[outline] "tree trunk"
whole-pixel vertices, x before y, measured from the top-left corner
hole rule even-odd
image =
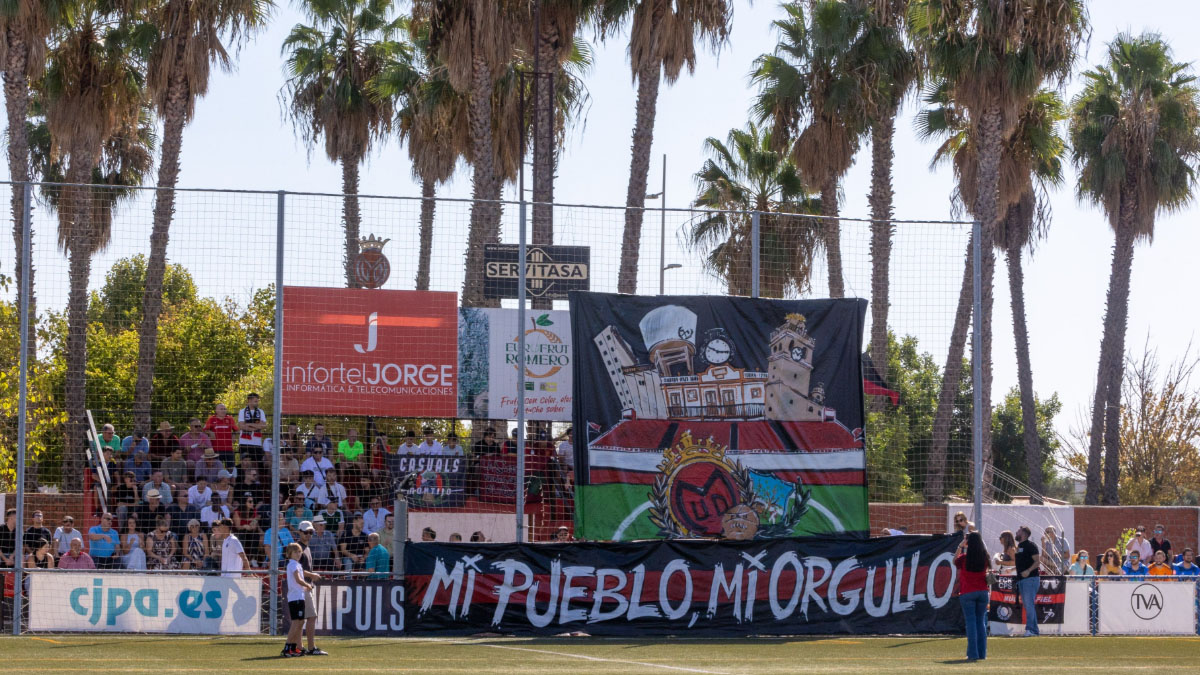
[[[980,119],[979,172],[978,176],[976,213],[982,224],[981,252],[982,348],[982,390],[981,394],[983,427],[980,431],[982,436],[983,485],[984,499],[992,499],[992,417],[991,394],[993,376],[991,355],[995,257],[994,236],[998,215],[1000,163],[1002,147],[1002,120],[999,108],[991,108],[984,111]]]
[[[483,249],[485,244],[499,242],[499,203],[500,184],[496,176],[491,113],[493,82],[485,59],[478,52],[474,55],[471,90],[469,98],[469,118],[472,152],[472,202],[466,255],[462,303],[466,307],[499,306],[495,300],[485,300],[483,291],[484,281]]]
[[[179,175],[182,135],[185,122],[188,91],[182,68],[182,49],[176,59],[171,81],[168,86],[164,114],[164,134],[150,241],[151,247],[146,269],[139,340],[136,383],[133,402],[134,426],[150,434],[153,387],[156,362],[157,332],[163,301],[163,284],[169,235],[175,204],[175,189]]]
[[[940,502],[944,499],[945,476],[949,439],[955,401],[958,395],[963,363],[963,357],[973,304],[973,252],[974,240],[973,235],[967,242],[963,278],[948,350],[931,437],[931,444],[923,493],[926,503]]]
[[[871,315],[872,324],[870,342],[871,360],[879,376],[886,381],[888,374],[888,327],[891,243],[893,232],[892,218],[893,212],[893,192],[891,176],[893,158],[894,116],[878,121],[872,128],[872,168],[871,191],[869,197],[872,221],[870,253],[872,262]],[[871,408],[876,411],[883,410],[885,397],[876,396],[870,398]]]
[[[63,486],[66,491],[78,491],[82,489],[87,437],[86,402],[87,328],[88,289],[91,258],[94,246],[90,220],[92,195],[90,188],[77,186],[86,182],[98,153],[71,149],[68,182],[74,185],[62,187],[64,199],[60,204],[60,219],[68,219],[69,235],[67,239],[67,252],[69,260],[69,289],[67,315],[67,346],[65,384],[65,400],[67,415],[66,436],[63,457]]]
[[[361,286],[355,274],[354,269],[359,252],[360,243],[360,228],[361,216],[358,196],[359,188],[359,168],[360,156],[342,158],[342,175],[344,235],[345,235],[344,250],[345,269],[347,288],[360,288]]]
[[[424,291],[429,290],[430,280],[430,269],[434,218],[436,206],[434,181],[422,179],[422,198],[420,214],[419,235],[419,249],[418,266],[416,278],[416,290]]]
[[[1022,254],[1020,242],[1012,241],[1007,249],[1007,261],[1013,321],[1013,327],[1022,413],[1023,439],[1029,486],[1032,490],[1031,503],[1040,504],[1045,488],[1042,467],[1042,455],[1037,427],[1036,405],[1029,348],[1029,339],[1024,302],[1023,283]],[[1009,217],[1014,217],[1016,210],[1010,210]]]
[[[841,298],[845,295],[842,259],[840,244],[840,230],[838,198],[838,186],[836,177],[829,177],[821,187],[822,215],[827,217],[822,220],[828,272],[829,298]]]
[[[20,291],[24,271],[21,265],[21,253],[23,249],[24,189],[18,183],[30,180],[29,167],[29,144],[26,126],[28,116],[29,98],[28,79],[26,73],[28,53],[26,40],[23,32],[6,28],[8,47],[3,76],[8,128],[8,160],[11,184],[10,202],[13,219],[13,233],[15,248],[17,302],[20,307]],[[31,261],[30,268],[28,308],[31,326],[27,350],[29,362],[33,363],[36,357],[36,295],[34,283],[34,269]],[[34,235],[30,226],[30,239]]]
[[[618,293],[636,294],[642,224],[644,219],[644,207],[656,111],[657,97],[661,75],[659,61],[646,64],[638,73],[638,94],[632,142],[631,170],[627,190],[625,221],[618,281]]]
[[[551,22],[545,22],[538,37],[536,71],[534,75],[533,146],[533,174],[532,243],[536,245],[553,245],[553,210],[551,205],[554,199],[555,145],[555,113],[554,80],[557,70],[555,55],[559,33]]]

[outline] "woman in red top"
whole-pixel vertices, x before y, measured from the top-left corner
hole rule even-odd
[[[990,567],[990,558],[979,532],[969,532],[964,538],[958,549],[954,564],[959,569],[960,581],[959,596],[965,619],[967,640],[967,660],[972,661],[986,659],[986,645],[988,625],[987,616],[990,591],[985,578]]]

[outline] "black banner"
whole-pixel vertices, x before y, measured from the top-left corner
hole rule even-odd
[[[900,536],[865,540],[851,537],[779,539],[741,542],[682,540],[647,541],[634,543],[510,544],[474,544],[412,543],[405,547],[408,632],[548,634],[576,631],[609,636],[664,634],[713,635],[946,633],[963,630],[953,557],[960,538],[952,536]]]
[[[526,291],[531,298],[566,299],[569,291],[585,291],[589,289],[590,269],[590,248],[583,246],[529,246],[526,250]],[[519,289],[519,246],[506,244],[486,244],[484,252],[485,277],[484,282],[484,294],[486,298],[517,298]]]
[[[460,455],[424,454],[389,454],[386,458],[391,475],[397,479],[400,493],[404,494],[411,508],[454,508],[462,506],[466,496],[465,488],[467,467],[467,459]]]
[[[1013,576],[1000,576],[990,590],[989,621],[993,622],[1013,624],[1025,624],[1024,610],[1017,584],[1018,579]],[[1040,584],[1035,600],[1039,624],[1062,624],[1064,619],[1066,581],[1064,576],[1040,576]]]
[[[314,603],[316,607],[316,634],[331,636],[393,636],[404,633],[404,609],[405,587],[399,580],[368,580],[363,578],[335,579],[322,578],[316,585],[314,592]],[[290,625],[287,603],[280,601],[283,631],[287,631]]]

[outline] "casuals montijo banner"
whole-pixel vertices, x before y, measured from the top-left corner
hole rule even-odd
[[[464,455],[432,454],[389,454],[386,458],[391,475],[400,479],[399,492],[405,496],[410,507],[428,508],[433,507],[458,507],[463,504],[466,494],[465,488],[467,467],[467,461]]]
[[[317,288],[289,286],[284,288],[283,380],[282,407],[286,414],[328,414],[375,415],[399,417],[455,417],[457,410],[457,302],[455,293],[358,289]]]
[[[1021,599],[1017,585],[1017,576],[999,576],[990,590],[989,621],[1025,625],[1025,612],[1029,610],[1021,604]],[[1063,624],[1065,614],[1064,607],[1066,599],[1066,578],[1062,576],[1039,576],[1040,582],[1035,601],[1038,624]]]
[[[143,575],[32,571],[30,575],[29,606],[29,624],[32,631],[78,631],[207,634],[258,634],[260,630],[260,612],[263,584],[257,577],[232,578],[215,576],[150,574]]]
[[[571,315],[575,362],[576,532],[581,538],[611,540],[693,537],[752,539],[835,533],[866,535],[868,528],[860,353],[866,301],[853,299],[788,301],[725,297],[645,297],[590,293],[571,293]]]
[[[525,377],[524,399],[526,420],[570,421],[572,411],[572,356],[569,312],[533,310],[526,313],[526,323],[518,326],[518,312],[514,309],[460,308],[459,313],[459,417],[513,419],[517,418],[519,345],[519,333],[525,334]]]
[[[556,545],[411,543],[405,547],[407,632],[552,634],[578,630],[594,635],[627,636],[653,634],[862,634],[954,632],[963,629],[962,611],[954,599],[957,579],[952,559],[960,538],[950,536],[905,536],[866,540],[848,537],[728,542],[680,540]]]
[[[316,583],[313,598],[316,609],[316,634],[335,636],[392,636],[404,633],[404,609],[405,587],[397,580],[369,580],[360,578],[340,579],[322,579]],[[286,607],[281,601],[282,624],[285,632],[291,624]]]

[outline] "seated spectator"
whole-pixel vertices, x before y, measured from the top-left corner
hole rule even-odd
[[[340,538],[344,531],[345,527],[345,519],[342,511],[337,508],[337,503],[333,501],[328,501],[323,509],[317,515],[322,518],[322,522],[325,523],[328,530]]]
[[[221,460],[232,465],[234,457],[233,442],[233,432],[239,430],[235,418],[228,414],[225,404],[217,403],[215,407],[215,414],[209,417],[204,427],[205,431],[212,442],[212,448]],[[216,475],[209,475],[210,483]]]
[[[58,564],[58,569],[96,569],[96,566],[89,554],[83,551],[83,543],[82,539],[69,539],[69,545],[68,552],[60,557]]]
[[[338,461],[340,463],[348,462],[353,463],[357,463],[365,451],[364,444],[357,438],[357,429],[352,427],[347,430],[347,435],[346,439],[339,442],[337,447]]]
[[[208,486],[206,476],[198,474],[196,483],[188,488],[187,495],[187,510],[197,513],[212,501],[212,489]]]
[[[1144,560],[1150,559],[1153,553],[1153,549],[1148,539],[1145,534],[1145,526],[1137,526],[1134,536],[1127,542],[1125,549],[1127,555],[1133,551],[1137,551],[1139,555],[1139,559]]]
[[[464,448],[458,443],[459,439],[455,431],[451,431],[447,436],[446,442],[442,449],[443,455],[464,456],[465,454]]]
[[[142,486],[142,492],[143,501],[148,501],[148,493],[152,490],[156,490],[159,494],[163,504],[170,506],[173,502],[173,495],[171,486],[165,482],[163,470],[160,468],[152,471],[150,480]]]
[[[121,536],[121,546],[120,550],[122,566],[127,570],[147,570],[145,550],[142,545],[142,536],[138,526],[138,520],[134,517],[129,517],[125,522],[125,528]]]
[[[205,526],[211,529],[216,523],[231,516],[231,510],[229,506],[225,504],[221,504],[214,501],[203,507],[200,512],[199,519]]]
[[[184,458],[182,448],[177,447],[168,458],[164,459],[159,465],[165,483],[171,487],[173,496],[183,494],[191,483],[190,477],[189,464]]]
[[[57,552],[60,558],[66,554],[70,549],[70,542],[73,540],[78,540],[82,543],[83,538],[81,532],[74,528],[74,518],[69,515],[63,517],[61,524],[55,531],[53,537],[53,550]]]
[[[155,522],[155,529],[147,535],[146,551],[149,569],[160,570],[178,569],[179,564],[175,557],[178,552],[178,541],[174,533],[169,530],[169,519],[162,515]]]
[[[55,569],[55,560],[54,556],[51,552],[51,542],[43,537],[31,542],[31,551],[26,558],[25,565],[26,569]]]
[[[334,559],[334,554],[337,547],[337,537],[327,529],[327,525],[323,515],[319,513],[311,521],[314,527],[314,532],[309,541],[309,547],[313,561],[314,569],[318,571],[330,571],[338,569]]]
[[[276,529],[278,528],[277,546],[278,558],[281,566],[287,563],[282,555],[284,547],[295,540],[293,535],[289,528],[285,514],[280,513],[276,520],[277,526],[269,528],[263,533],[263,541],[262,548],[264,556],[264,564],[269,566],[271,553],[270,543]]]
[[[1182,560],[1174,566],[1175,575],[1180,576],[1200,576],[1200,566],[1197,566],[1194,561],[1194,550],[1190,547],[1185,547],[1182,553]]]
[[[300,472],[300,464],[293,453],[290,449],[285,449],[280,456],[280,482],[287,484],[294,483],[299,480]]]
[[[1071,559],[1069,542],[1057,533],[1055,527],[1047,526],[1044,530],[1041,549],[1042,554],[1041,563],[1043,573],[1050,575],[1061,575],[1065,574]]]
[[[557,529],[553,540],[556,542],[570,542],[571,540],[569,528],[565,526],[559,526]],[[1084,559],[1086,564],[1086,556]]]
[[[1161,550],[1165,552],[1166,560],[1169,564],[1171,560],[1171,554],[1172,546],[1170,540],[1166,538],[1166,533],[1165,526],[1158,523],[1155,527],[1153,537],[1151,537],[1149,542],[1153,553],[1156,553]]]
[[[107,471],[106,484],[111,486],[115,482],[119,482],[121,473],[120,467],[114,457],[113,449],[105,447],[102,452],[102,461]],[[100,481],[100,471],[97,469],[93,471],[94,480]]]
[[[107,512],[102,515],[100,524],[92,527],[88,530],[89,554],[98,569],[116,569],[116,553],[119,542],[119,533],[112,527],[113,521],[113,515]]]
[[[1089,564],[1089,553],[1085,550],[1080,550],[1075,557],[1073,564],[1067,569],[1067,574],[1073,576],[1095,576],[1095,569]]]
[[[219,473],[225,470],[224,464],[219,460],[216,452],[211,449],[207,449],[204,453],[200,462],[195,465],[194,475],[197,482],[202,477],[210,484],[215,484]]]
[[[28,555],[36,550],[38,540],[44,539],[48,542],[53,542],[53,536],[49,529],[44,526],[44,517],[42,511],[34,510],[31,517],[32,523],[26,530],[24,538],[24,553]]]
[[[217,472],[216,480],[211,486],[213,493],[213,501],[222,504],[227,504],[233,492],[233,487],[231,482],[232,474],[227,470],[223,469]]]
[[[375,476],[386,474],[387,470],[387,456],[391,453],[391,449],[388,443],[388,438],[385,432],[380,431],[375,435],[375,439],[370,448],[368,464],[371,474]]]
[[[347,508],[347,493],[346,488],[342,484],[338,482],[338,471],[330,469],[326,471],[326,482],[324,489],[327,496],[327,501],[332,501],[336,503],[339,509],[343,509]]]
[[[208,535],[202,531],[200,522],[194,518],[187,522],[187,534],[184,535],[181,564],[182,569],[208,569],[211,563],[209,539]]]
[[[404,439],[401,445],[396,448],[396,455],[407,455],[416,454],[421,451],[419,447],[416,443],[416,435],[414,431],[410,429],[405,432]]]
[[[1149,567],[1149,576],[1174,576],[1174,569],[1167,561],[1166,552],[1163,548],[1153,553],[1153,561]]]
[[[382,499],[378,496],[371,496],[369,503],[369,508],[363,513],[364,521],[363,529],[368,535],[383,528],[385,517],[390,514],[389,510],[382,507]]]
[[[367,535],[368,551],[365,562],[365,570],[372,573],[366,577],[369,579],[387,579],[391,570],[390,554],[386,548],[381,545],[379,533],[371,533]]]
[[[244,500],[234,500],[231,504],[231,520],[233,521],[235,533],[246,549],[253,551],[259,550],[261,546],[261,527],[256,504],[252,493],[245,493]]]
[[[313,428],[313,436],[306,441],[304,448],[307,458],[311,458],[317,455],[317,450],[320,450],[321,456],[327,459],[333,455],[334,446],[332,441],[325,433],[325,425],[321,423],[316,423]],[[302,465],[301,470],[305,470]]]
[[[326,450],[322,444],[310,445],[311,456],[305,459],[300,468],[301,473],[306,472],[312,472],[316,484],[320,485],[324,485],[326,481],[325,475],[327,471],[334,469],[333,463],[325,455]],[[309,443],[314,442],[310,439]]]
[[[151,463],[147,457],[147,452],[139,449],[134,454],[130,459],[127,459],[123,467],[126,472],[133,472],[137,483],[141,484],[149,480],[153,468]]]
[[[248,454],[243,455],[239,454],[239,462],[236,470],[230,471],[232,480],[236,483],[239,479],[251,470],[256,470],[261,466],[271,466],[268,464],[262,464],[256,463],[252,457]]]
[[[115,430],[113,424],[104,424],[101,429],[98,441],[98,446],[101,451],[107,448],[111,450],[114,455],[119,455],[122,451],[122,440],[120,436],[115,434]],[[96,447],[95,443],[92,447]]]
[[[132,471],[125,471],[122,477],[122,483],[111,489],[109,499],[114,509],[118,521],[123,522],[132,511],[140,507],[141,501],[141,492],[136,483],[136,474]]]
[[[1096,571],[1098,576],[1116,576],[1124,574],[1120,557],[1115,548],[1108,548],[1101,558],[1099,566]]]
[[[1123,574],[1127,576],[1131,576],[1139,578],[1144,578],[1149,572],[1148,566],[1142,564],[1140,553],[1136,550],[1131,550],[1125,563],[1122,567]]]
[[[180,447],[179,440],[173,433],[173,426],[166,420],[160,422],[157,431],[149,438],[149,453],[151,460],[160,462],[173,454],[175,448]]]
[[[235,484],[235,491],[240,494],[245,498],[245,494],[251,494],[256,501],[265,499],[267,491],[267,487],[260,479],[260,474],[258,469],[251,468],[244,473],[239,473],[238,479]]]
[[[450,535],[448,541],[451,543],[462,543],[462,534],[455,532]]]
[[[289,423],[284,431],[280,434],[280,441],[281,451],[285,453],[290,453],[294,456],[303,450],[303,444],[300,439],[298,426],[294,423]]]
[[[313,516],[313,512],[305,506],[305,502],[302,498],[302,495],[297,494],[298,499],[293,501],[287,512],[287,521],[290,529],[295,531],[301,521],[310,521]]]
[[[162,502],[161,497],[157,490],[151,489],[146,493],[147,499],[146,503],[140,506],[136,514],[139,523],[143,529],[147,533],[154,528],[156,522],[159,517],[169,517],[169,510]]]
[[[355,513],[351,520],[351,526],[343,534],[339,540],[339,550],[341,554],[345,572],[360,571],[364,569],[367,550],[367,535],[362,531],[363,518],[361,513]]]
[[[481,439],[472,446],[472,454],[476,457],[498,454],[499,450],[499,445],[496,440],[496,430],[491,427],[487,427],[484,431]]]
[[[314,475],[312,471],[305,471],[302,475],[302,483],[296,487],[295,492],[303,497],[304,501],[304,506],[311,510],[321,509],[329,500],[324,486],[320,486],[315,483]]]
[[[189,422],[187,432],[178,437],[178,445],[184,452],[183,458],[194,466],[203,459],[205,451],[214,449],[210,437],[204,430],[204,426],[198,418],[192,418]]]
[[[140,429],[135,429],[130,436],[123,438],[121,446],[121,452],[127,461],[139,452],[145,455],[149,455],[149,443],[144,431]]]
[[[443,450],[442,444],[436,439],[432,428],[427,426],[423,428],[422,432],[424,439],[417,447],[417,452],[421,454],[437,455],[441,455]]]
[[[430,527],[426,527],[422,529],[421,541],[425,542],[432,541],[436,541],[436,531]]]
[[[470,542],[475,543],[483,543],[487,541],[486,537],[481,531],[477,531],[472,534],[470,538]]]

